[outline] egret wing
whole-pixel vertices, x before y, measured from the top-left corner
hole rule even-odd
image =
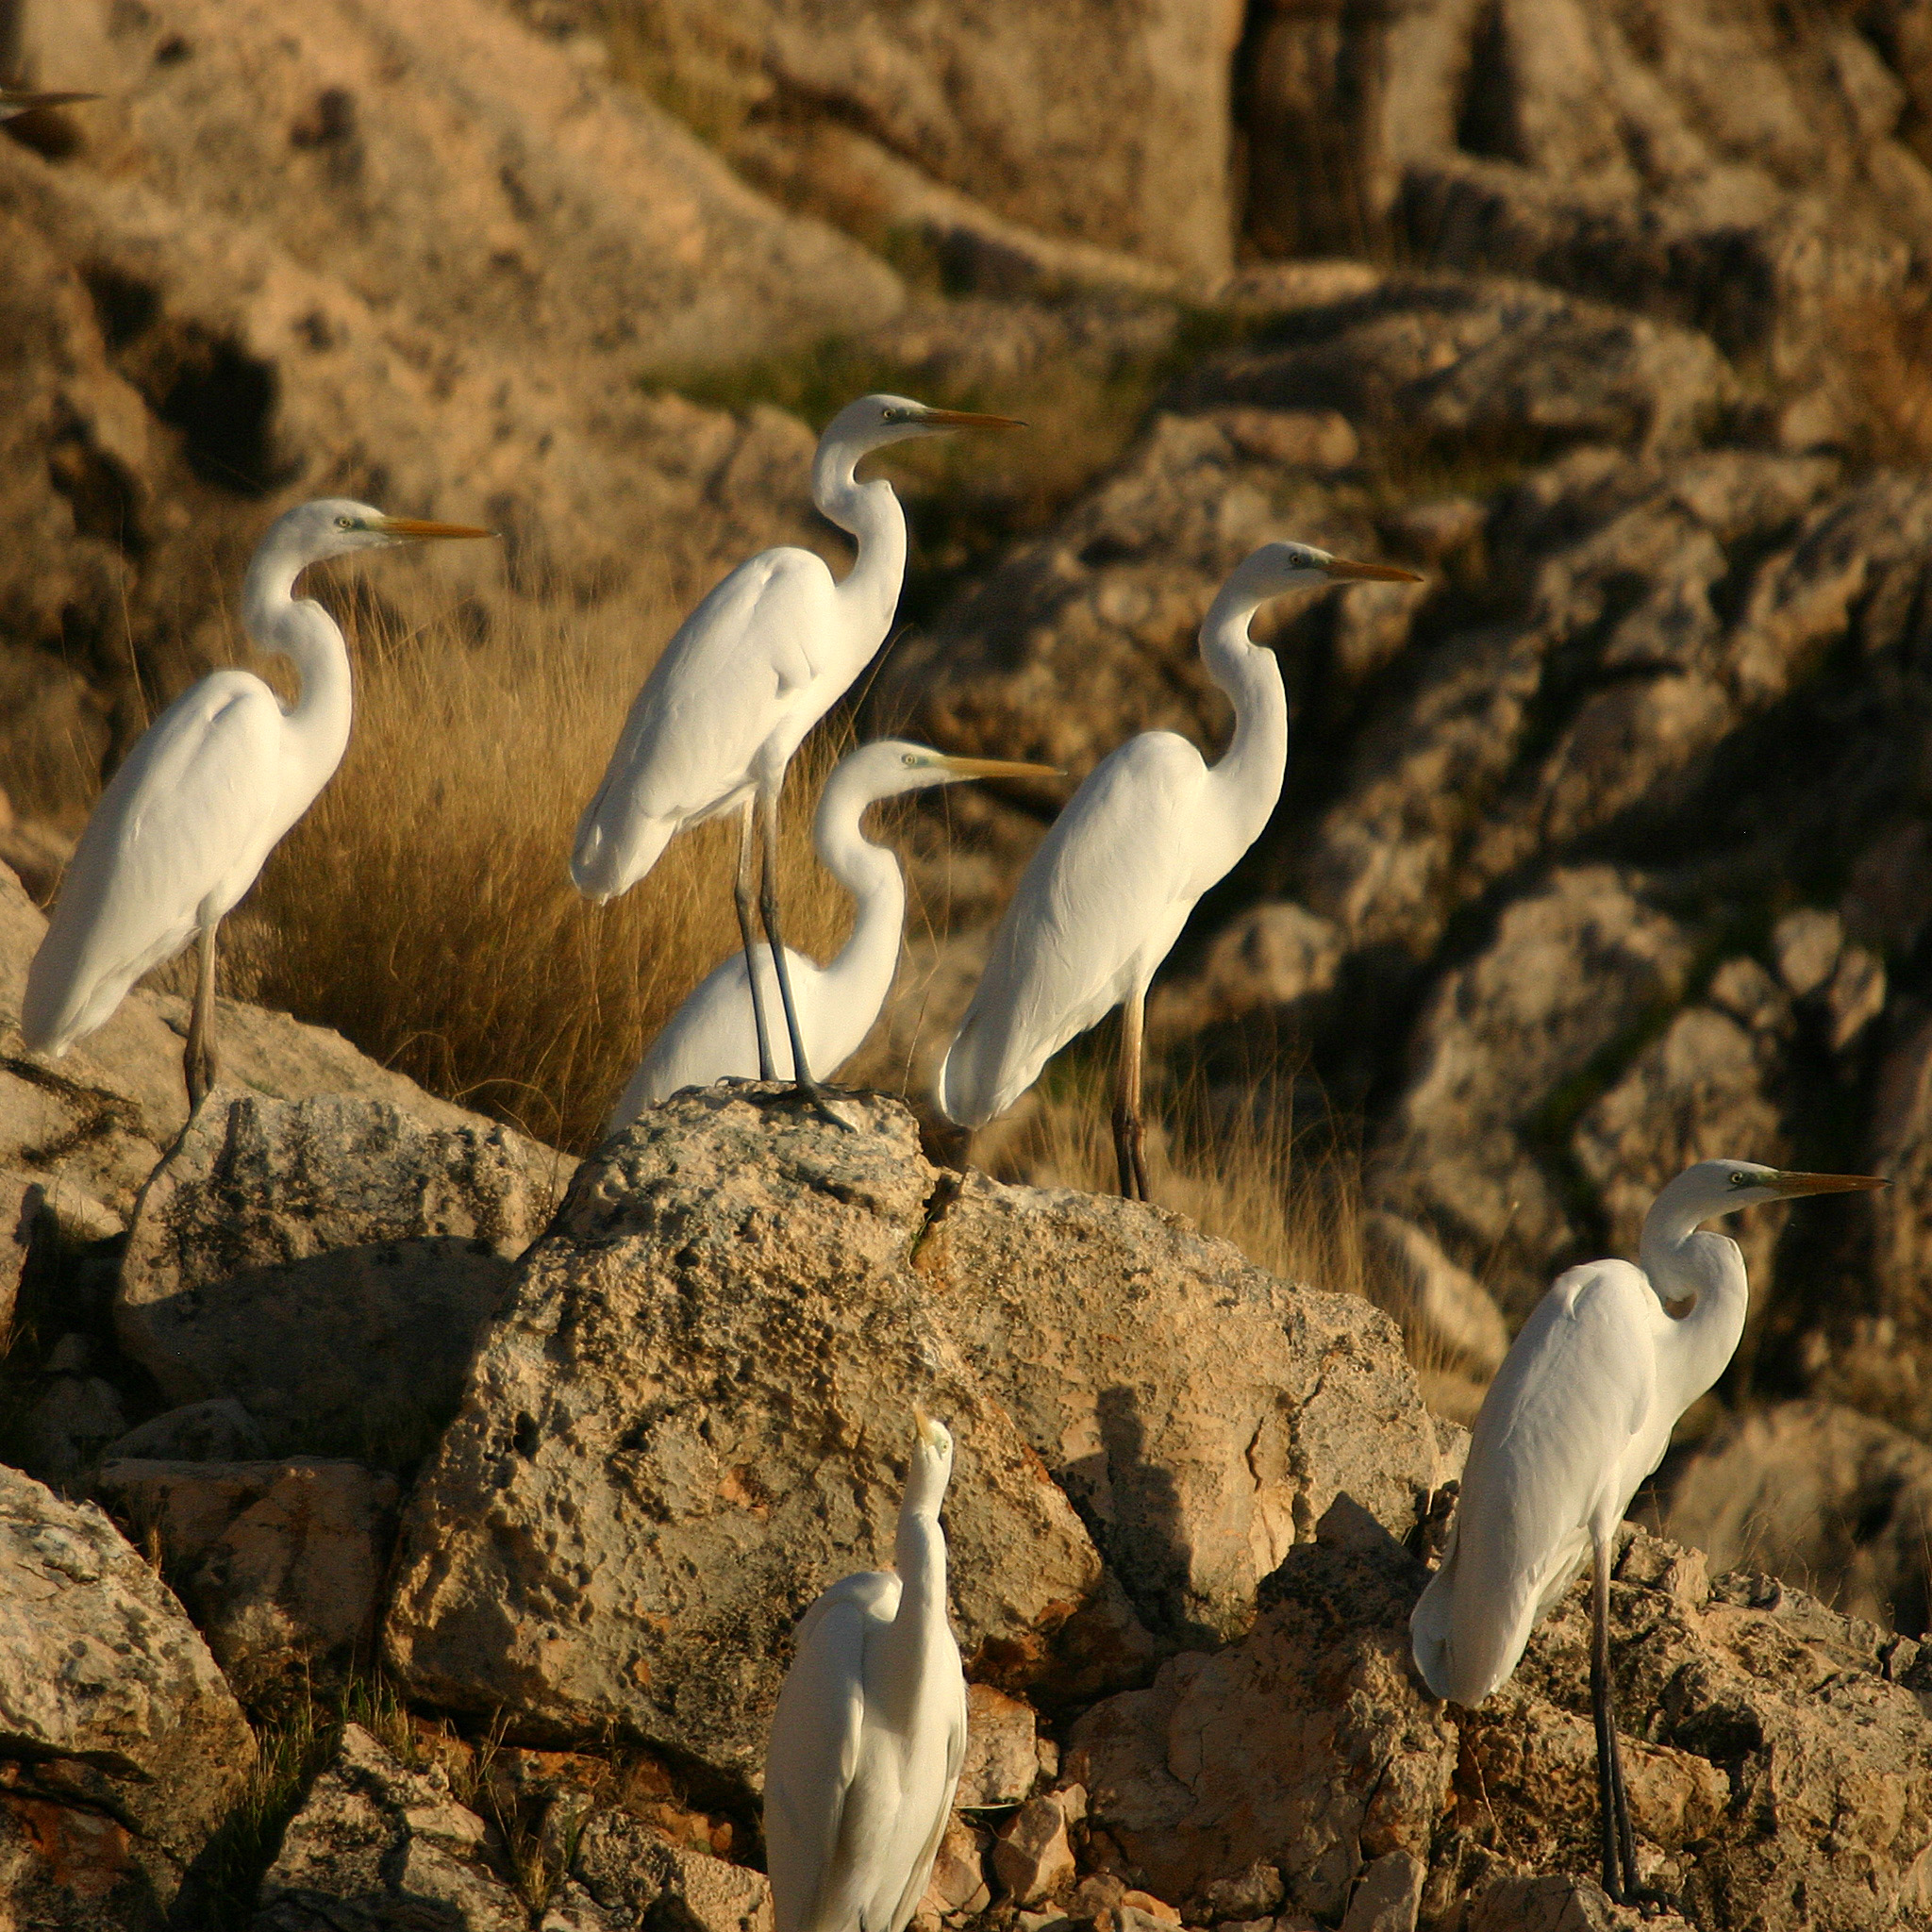
[[[863,1663],[867,1628],[894,1615],[900,1595],[899,1578],[885,1573],[858,1573],[835,1583],[815,1600],[797,1628],[796,1653],[774,1710],[767,1756],[763,1810],[776,1932],[810,1932],[839,1846],[846,1797],[857,1768],[864,1711]]]
[[[1184,740],[1165,732],[1141,734],[1108,756],[1081,786],[1031,859],[991,941],[988,966],[949,1050],[941,1077],[941,1101],[950,1119],[977,1126],[1014,1103],[1058,1047],[1102,1018],[1169,950],[1198,893],[1189,831],[1208,774],[1199,753]]]
[[[1642,1272],[1623,1261],[1606,1260],[1573,1269],[1560,1277],[1532,1313],[1491,1386],[1475,1423],[1462,1481],[1453,1550],[1424,1593],[1412,1621],[1418,1664],[1437,1694],[1473,1705],[1509,1678],[1537,1623],[1567,1587],[1591,1545],[1593,1527],[1612,1527],[1629,1500],[1620,1482],[1630,1444],[1647,1428],[1657,1391],[1654,1324],[1662,1315]]]
[[[195,930],[201,908],[212,900],[217,916],[245,891],[277,830],[282,713],[270,687],[245,673],[223,671],[196,684],[156,720],[106,787],[66,870],[46,934],[29,970],[21,1026],[29,1043],[57,1053],[107,1020],[136,977],[181,950]]]

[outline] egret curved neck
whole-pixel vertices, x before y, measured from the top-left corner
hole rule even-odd
[[[333,749],[333,761],[339,761],[348,737],[352,710],[351,668],[341,628],[317,602],[293,597],[293,582],[310,558],[268,541],[256,553],[242,591],[242,622],[249,638],[264,652],[285,656],[294,663],[301,679],[300,694],[285,714],[297,740],[310,742],[319,758]]]
[[[1659,1212],[1666,1205],[1660,1198],[1646,1218],[1640,1247],[1640,1262],[1652,1286],[1674,1313],[1688,1301],[1690,1308],[1672,1326],[1670,1350],[1659,1357],[1660,1371],[1668,1374],[1673,1385],[1668,1392],[1678,1415],[1714,1384],[1728,1364],[1742,1336],[1749,1307],[1748,1276],[1738,1243],[1724,1235],[1698,1229],[1696,1220],[1683,1210]]]
[[[1250,624],[1263,598],[1242,583],[1239,571],[1216,597],[1201,630],[1200,652],[1209,675],[1233,704],[1237,724],[1227,750],[1212,768],[1213,774],[1240,802],[1247,843],[1259,834],[1279,795],[1289,749],[1290,723],[1285,686],[1274,653],[1250,641]]]
[[[814,825],[814,841],[822,861],[856,901],[856,918],[850,936],[824,973],[835,989],[835,1003],[843,1010],[877,1012],[891,990],[903,941],[906,897],[903,874],[895,854],[864,839],[860,822],[871,798],[844,794],[835,774],[824,794]]]
[[[816,505],[828,519],[856,538],[857,556],[853,568],[836,588],[841,605],[852,611],[856,636],[869,656],[885,638],[902,589],[908,550],[906,517],[891,484],[883,479],[857,480],[856,464],[868,452],[863,446],[836,442],[821,445],[814,463],[813,492]]]
[[[953,1641],[946,1619],[947,1551],[938,1514],[944,1485],[942,1478],[932,1494],[925,1494],[920,1465],[916,1459],[898,1521],[894,1561],[902,1583],[900,1604],[891,1630],[881,1634],[886,1722],[895,1729],[910,1730],[927,1677],[924,1662],[933,1651]]]

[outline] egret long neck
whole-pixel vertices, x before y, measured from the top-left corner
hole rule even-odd
[[[1279,796],[1289,750],[1290,722],[1285,687],[1274,654],[1250,641],[1250,622],[1265,596],[1238,570],[1218,594],[1203,625],[1199,649],[1208,674],[1232,703],[1237,723],[1227,751],[1212,768],[1212,778],[1229,800],[1244,847],[1259,835]]]
[[[295,791],[309,787],[304,806],[338,766],[348,741],[353,709],[351,667],[342,633],[320,604],[292,596],[294,580],[309,559],[304,552],[269,541],[257,553],[243,583],[242,618],[247,634],[263,652],[289,657],[299,673],[300,690],[294,705],[285,708],[285,744],[293,757],[290,778]]]
[[[841,441],[821,442],[814,464],[813,492],[816,505],[828,519],[856,538],[857,556],[853,568],[836,589],[841,608],[851,613],[853,649],[868,658],[882,641],[891,625],[903,584],[908,547],[906,518],[891,484],[881,478],[859,483],[855,475],[856,464],[867,452],[866,446]]]
[[[895,1541],[895,1565],[903,1587],[894,1623],[878,1638],[880,1714],[890,1728],[908,1732],[917,1715],[922,1691],[929,1681],[925,1661],[936,1649],[953,1642],[946,1620],[947,1550],[938,1516],[945,1477],[934,1483],[923,1459],[916,1457],[899,1518]]]
[[[1669,1202],[1667,1190],[1646,1216],[1640,1247],[1640,1262],[1653,1287],[1674,1311],[1689,1300],[1690,1309],[1668,1327],[1669,1346],[1659,1352],[1659,1373],[1669,1378],[1668,1399],[1678,1415],[1714,1384],[1730,1361],[1742,1336],[1749,1307],[1748,1275],[1737,1242],[1718,1233],[1698,1230],[1698,1220],[1709,1217],[1709,1208],[1679,1208]]]
[[[906,894],[903,875],[896,855],[865,840],[860,829],[863,811],[873,800],[865,793],[842,787],[836,772],[827,784],[814,824],[814,842],[822,861],[856,900],[856,920],[847,941],[824,973],[836,1007],[844,1011],[877,1013],[891,990],[903,941]]]

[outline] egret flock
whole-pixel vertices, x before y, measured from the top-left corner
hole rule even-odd
[[[901,949],[906,891],[896,858],[860,831],[867,807],[891,795],[967,779],[1057,777],[1041,765],[957,757],[897,740],[860,746],[827,778],[813,827],[817,854],[858,904],[851,939],[824,966],[784,946],[777,880],[776,808],[791,757],[884,644],[900,597],[908,549],[907,519],[890,482],[856,476],[863,457],[899,441],[956,429],[1019,429],[1015,421],[869,394],[835,415],[817,445],[812,494],[821,511],[857,541],[856,563],[841,580],[811,552],[775,547],[739,566],[698,604],[642,684],[578,827],[568,868],[578,891],[601,903],[643,878],[678,830],[736,809],[741,815],[735,892],[741,948],[699,984],[649,1048],[608,1118],[612,1132],[681,1088],[736,1077],[792,1083],[829,1122],[850,1132],[821,1079],[855,1052],[884,1008]],[[1717,1381],[1739,1344],[1749,1299],[1741,1251],[1703,1223],[1759,1202],[1885,1186],[1879,1177],[1783,1172],[1742,1160],[1703,1160],[1663,1188],[1643,1224],[1638,1262],[1599,1260],[1559,1276],[1516,1338],[1476,1417],[1446,1552],[1411,1616],[1414,1663],[1431,1693],[1473,1707],[1508,1682],[1536,1626],[1590,1561],[1604,1889],[1619,1903],[1643,1899],[1609,1691],[1608,1604],[1614,1533],[1685,1409]],[[199,968],[183,1066],[192,1108],[214,1086],[216,931],[341,763],[352,725],[351,663],[340,626],[293,585],[310,564],[358,551],[492,533],[324,499],[286,511],[261,540],[242,588],[242,625],[254,643],[296,667],[300,694],[286,708],[263,680],[232,668],[208,675],[164,709],[107,784],[67,868],[27,980],[19,1027],[28,1048],[56,1056],[106,1022],[137,978],[199,941]],[[1014,1105],[1057,1050],[1118,1007],[1123,1009],[1114,1137],[1122,1194],[1148,1198],[1141,1112],[1142,1001],[1197,901],[1259,837],[1279,797],[1289,751],[1289,708],[1276,658],[1249,636],[1262,605],[1296,590],[1360,580],[1421,580],[1414,572],[1277,541],[1243,560],[1215,596],[1199,634],[1203,663],[1236,712],[1231,742],[1216,762],[1167,731],[1137,736],[1100,761],[1046,834],[997,926],[987,968],[944,1058],[935,1098],[949,1120],[974,1128]],[[824,1591],[803,1618],[769,1738],[764,1813],[776,1932],[903,1932],[925,1890],[964,1757],[967,1715],[960,1655],[948,1623],[943,1503],[955,1448],[942,1424],[917,1410],[891,1572],[859,1572]],[[0,118],[93,96],[0,91]]]

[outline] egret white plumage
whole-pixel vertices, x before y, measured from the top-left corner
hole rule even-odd
[[[310,563],[355,551],[425,541],[488,537],[487,529],[389,515],[354,500],[325,499],[298,505],[274,524],[254,554],[242,592],[242,626],[260,650],[288,657],[300,674],[301,695],[287,710],[263,679],[237,669],[219,670],[192,687],[156,719],[106,786],[66,869],[45,934],[29,968],[20,1027],[28,1047],[56,1056],[108,1021],[133,982],[200,937],[199,973],[184,1062],[191,1106],[197,1105],[216,1077],[213,1011],[217,927],[258,875],[270,851],[309,807],[339,765],[349,737],[352,710],[350,664],[341,632],[320,604],[292,596],[293,581]]]
[[[1564,1593],[1587,1555],[1594,1558],[1591,1687],[1597,1734],[1605,1890],[1621,1904],[1639,1893],[1634,1841],[1610,1699],[1607,1594],[1615,1533],[1640,1484],[1659,1465],[1677,1418],[1717,1380],[1736,1351],[1749,1307],[1748,1277],[1739,1245],[1700,1224],[1759,1202],[1886,1186],[1880,1177],[1786,1172],[1749,1162],[1711,1159],[1695,1163],[1659,1191],[1642,1224],[1638,1265],[1607,1258],[1562,1274],[1525,1323],[1491,1386],[1475,1421],[1447,1551],[1410,1617],[1415,1662],[1435,1695],[1472,1707],[1508,1681],[1537,1624]]]
[[[863,1043],[891,990],[902,943],[906,894],[897,856],[862,837],[861,821],[870,805],[903,792],[975,778],[1058,776],[1050,766],[953,757],[905,741],[885,740],[858,748],[840,762],[824,784],[812,834],[820,859],[857,901],[856,924],[837,956],[825,965],[786,949],[799,1024],[811,1064],[829,1075]],[[767,952],[734,953],[701,982],[667,1023],[633,1074],[606,1124],[607,1134],[625,1125],[649,1107],[684,1088],[759,1074],[758,1042],[747,975],[754,963],[767,1005],[774,997],[775,980]],[[778,1078],[793,1076],[788,1041],[772,1045]]]
[[[966,1745],[965,1688],[958,1649],[947,1622],[946,1541],[938,1518],[954,1463],[952,1438],[941,1424],[916,1410],[916,1433],[897,1526],[895,1574],[863,1573],[847,1576],[820,1594],[798,1625],[796,1653],[774,1711],[767,1756],[764,1816],[775,1932],[902,1932],[924,1893],[948,1816]]]
[[[87,92],[34,91],[0,88],[0,123],[31,111],[99,99],[98,95]]]
[[[1210,675],[1234,705],[1236,724],[1229,748],[1212,767],[1187,740],[1164,730],[1138,735],[1105,758],[1083,783],[1032,858],[996,930],[987,968],[941,1067],[937,1098],[950,1121],[975,1128],[1015,1103],[1058,1048],[1119,1005],[1124,1010],[1114,1134],[1122,1193],[1147,1199],[1141,1113],[1142,1010],[1147,987],[1201,895],[1227,873],[1261,832],[1281,791],[1288,749],[1289,719],[1285,689],[1274,652],[1252,643],[1248,626],[1260,605],[1296,588],[1350,580],[1420,580],[1415,573],[1394,566],[1349,561],[1307,544],[1277,542],[1261,547],[1235,570],[1214,600],[1200,632],[1200,654]]]
[[[1021,427],[1008,418],[932,408],[904,397],[874,393],[845,407],[821,436],[813,467],[813,498],[821,512],[858,541],[854,568],[840,581],[814,554],[790,545],[764,551],[740,566],[708,592],[674,636],[633,703],[602,782],[580,819],[570,869],[578,891],[601,904],[644,877],[676,831],[736,808],[742,810],[736,901],[746,962],[756,949],[752,917],[756,808],[764,807],[764,846],[759,908],[785,1011],[795,1076],[827,1113],[803,1045],[779,924],[776,810],[788,763],[808,730],[842,694],[886,640],[902,585],[907,551],[906,517],[888,480],[857,481],[856,465],[869,453],[904,440],[960,427]],[[774,1077],[766,1013],[755,1000],[761,1078]]]

